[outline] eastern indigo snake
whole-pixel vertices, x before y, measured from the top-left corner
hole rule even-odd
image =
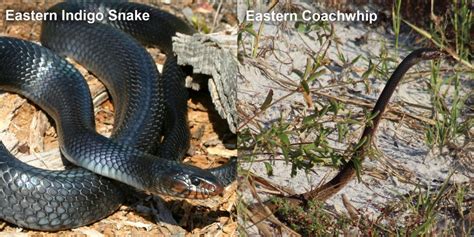
[[[171,38],[177,31],[189,34],[194,32],[186,24],[173,15],[148,6],[134,3],[59,3],[47,11],[59,13],[63,10],[73,12],[85,9],[89,11],[104,11],[115,8],[119,12],[139,11],[150,13],[150,21],[118,21],[90,24],[85,22],[63,21],[43,21],[41,36],[41,43],[50,50],[33,43],[9,37],[0,37],[0,89],[22,95],[43,109],[55,121],[61,152],[66,159],[82,168],[74,168],[61,171],[48,171],[28,166],[15,158],[0,143],[0,218],[22,227],[49,231],[73,228],[91,223],[107,216],[116,210],[122,202],[124,193],[120,185],[111,179],[116,180],[152,194],[161,194],[189,198],[204,198],[221,193],[224,186],[236,178],[236,163],[235,159],[222,167],[206,170],[181,163],[180,159],[189,145],[189,132],[186,126],[186,91],[183,85],[184,72],[176,63],[176,58],[171,51]],[[93,109],[88,87],[80,73],[64,59],[57,55],[71,57],[98,77],[106,86],[111,96],[115,110],[114,127],[111,139],[100,135],[95,130]],[[156,45],[168,55],[162,76],[158,71],[151,56],[127,33],[148,44]],[[159,157],[148,154],[157,151]]]

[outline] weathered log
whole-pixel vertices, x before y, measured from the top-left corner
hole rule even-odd
[[[237,95],[237,85],[236,80],[238,69],[236,35],[230,35],[216,34],[204,35],[196,34],[192,36],[180,34],[178,33],[177,37],[173,37],[173,47],[174,51],[178,57],[178,64],[183,65],[192,65],[194,73],[199,73],[211,76],[207,83],[211,97],[216,109],[221,117],[227,120],[230,130],[236,134],[237,119],[236,106],[235,106]],[[195,90],[199,90],[201,82],[193,80],[192,82],[187,81],[186,86]]]

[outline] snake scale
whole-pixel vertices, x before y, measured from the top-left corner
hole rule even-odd
[[[222,193],[224,186],[236,178],[236,158],[221,167],[205,170],[181,163],[180,159],[189,145],[189,132],[186,124],[186,91],[183,86],[185,74],[176,63],[176,58],[171,51],[171,38],[177,31],[189,34],[195,32],[178,18],[168,13],[145,5],[134,3],[59,3],[47,11],[59,13],[63,10],[74,12],[86,9],[90,11],[104,11],[115,8],[118,12],[140,11],[150,13],[150,22],[119,21],[90,24],[84,22],[62,21],[45,21],[42,26],[41,43],[45,48],[33,43],[9,37],[0,37],[0,89],[20,94],[42,108],[55,122],[61,153],[66,159],[80,167],[59,171],[47,171],[24,164],[11,155],[4,146],[0,144],[0,219],[31,229],[52,231],[68,229],[93,223],[113,213],[122,203],[125,193],[118,181],[151,194],[161,194],[189,198],[205,198]],[[106,138],[95,131],[93,108],[88,87],[81,74],[61,56],[73,58],[98,77],[106,86],[112,98],[115,110],[114,127],[111,138]],[[155,45],[168,55],[162,75],[157,71],[154,61],[146,51],[132,36],[145,43]]]

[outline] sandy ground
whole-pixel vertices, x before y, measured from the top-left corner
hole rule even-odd
[[[424,125],[407,115],[415,114],[421,117],[429,117],[431,108],[430,95],[426,87],[426,82],[429,78],[429,63],[421,63],[411,70],[394,94],[390,111],[397,111],[398,118],[382,121],[374,140],[377,149],[380,154],[377,158],[369,157],[363,164],[362,182],[354,180],[341,191],[327,202],[328,209],[341,213],[348,213],[342,202],[341,194],[347,195],[354,206],[364,215],[375,218],[380,214],[383,206],[392,200],[415,189],[419,184],[437,189],[447,178],[450,172],[455,171],[450,183],[472,182],[474,177],[472,164],[473,152],[467,150],[464,157],[452,157],[444,151],[440,153],[429,149],[425,142]],[[264,24],[259,43],[259,54],[254,58],[246,58],[240,70],[238,93],[238,109],[241,121],[247,122],[258,110],[265,100],[271,88],[274,102],[284,98],[254,118],[243,128],[250,128],[257,133],[282,120],[291,124],[300,121],[302,117],[309,115],[313,110],[307,106],[301,92],[286,97],[291,91],[284,85],[291,84],[299,85],[300,77],[292,70],[297,69],[303,72],[305,67],[307,58],[316,54],[321,48],[316,30],[308,34],[297,33],[292,23],[268,23]],[[387,49],[389,55],[394,57],[397,61],[390,63],[390,74],[406,55],[417,47],[412,38],[402,34],[398,54],[394,47],[394,36],[389,27],[385,25],[370,28],[367,24],[334,22],[335,37],[340,44],[330,46],[326,57],[329,62],[325,73],[319,76],[310,87],[321,93],[354,102],[373,104],[382,90],[389,75],[384,78],[369,77],[369,92],[362,83],[349,84],[344,87],[329,88],[330,86],[349,80],[358,81],[369,66],[369,59],[375,60],[383,49]],[[338,172],[333,168],[318,166],[308,173],[300,170],[294,178],[290,176],[291,167],[278,156],[268,155],[257,155],[256,160],[272,160],[273,175],[266,175],[267,170],[263,162],[245,163],[241,165],[258,176],[297,193],[302,193],[315,187],[324,179],[328,180]],[[357,142],[361,133],[360,127],[352,127],[348,137],[341,143],[330,144],[345,150],[349,144]],[[338,52],[342,53],[348,62],[360,55],[362,60],[351,66],[344,68],[343,63],[338,57]],[[461,79],[462,93],[470,93],[472,85],[467,76]],[[256,199],[242,184],[244,200],[248,203],[254,203]],[[257,184],[258,195],[264,200],[269,196],[268,188]],[[327,103],[327,97],[313,93],[312,100]],[[250,233],[256,234],[258,230],[252,223],[243,223]],[[246,42],[246,53],[251,52],[251,45],[254,39],[250,36]],[[348,106],[355,115],[362,111],[361,106]],[[291,141],[311,141],[311,134],[306,137],[295,138]],[[260,25],[256,22],[253,29],[258,32]],[[309,7],[303,3],[299,6]],[[301,1],[293,1],[296,5]],[[467,148],[472,149],[472,143]],[[450,68],[446,63],[445,68]]]
[[[115,213],[109,217],[92,225],[58,233],[52,233],[31,231],[16,227],[0,220],[0,236],[52,236],[58,234],[69,236],[166,236],[170,235],[187,236],[200,236],[204,235],[219,236],[234,236],[237,226],[235,221],[236,183],[226,189],[224,195],[207,200],[193,200],[175,199],[167,197],[141,197],[135,202],[124,205]],[[17,95],[0,92],[0,139],[16,157],[29,164],[48,169],[62,169],[63,165],[59,153],[56,133],[46,115],[32,104]],[[212,104],[211,99],[207,92],[191,92],[188,111],[189,125],[192,136],[192,146],[185,161],[203,168],[215,167],[224,162],[228,157],[236,155],[236,151],[225,147],[235,147],[236,138],[229,130],[226,122],[219,117]],[[89,85],[94,100],[97,129],[99,133],[108,136],[111,132],[113,121],[113,105],[109,99],[104,87],[97,79],[78,64],[73,63],[85,77]],[[40,22],[5,22],[0,22],[0,34],[38,42]],[[216,11],[209,5],[199,5],[189,1],[179,3],[204,19],[211,18],[211,23]],[[49,6],[54,3],[2,3],[0,9],[2,13],[4,8],[11,8],[25,10],[39,10]],[[157,49],[149,48],[150,52],[155,59],[160,70],[165,58]],[[170,5],[161,5],[164,9],[177,12],[178,6]],[[167,223],[160,220],[166,219],[168,215],[172,215],[176,223]],[[220,25],[215,25],[215,30],[219,29]]]

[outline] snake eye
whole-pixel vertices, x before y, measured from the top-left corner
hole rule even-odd
[[[191,184],[195,186],[199,186],[201,184],[201,180],[199,178],[195,177],[191,177]]]

